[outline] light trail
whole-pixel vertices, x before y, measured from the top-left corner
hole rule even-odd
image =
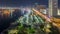
[[[41,13],[33,8],[32,10],[37,14],[41,16],[43,18],[47,20],[45,21],[51,22],[51,20],[46,16]]]
[[[52,21],[51,19],[44,15],[40,12],[36,10],[33,8],[32,10],[37,14],[41,16],[42,18],[47,19],[45,20],[51,23],[58,28],[60,28],[60,24],[58,24]]]

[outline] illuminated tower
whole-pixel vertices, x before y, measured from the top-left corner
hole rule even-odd
[[[49,16],[57,17],[58,15],[57,16],[58,8],[58,0],[49,0]]]

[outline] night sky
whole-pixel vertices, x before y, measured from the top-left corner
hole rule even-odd
[[[2,6],[3,7],[3,6],[9,6],[10,7],[30,6],[30,5],[34,5],[36,3],[40,4],[40,5],[47,5],[48,6],[48,0],[0,0],[0,8]],[[9,22],[8,23],[5,23],[7,20],[5,21],[4,20],[2,22],[0,22],[2,26],[0,26],[0,31],[2,31],[4,28],[8,27],[9,24]],[[58,3],[60,3],[60,0],[59,1]],[[22,13],[20,12],[19,14]],[[12,22],[9,20],[10,22]],[[12,20],[13,21],[14,19]],[[8,25],[5,24],[8,24]],[[60,4],[59,5],[60,6]],[[2,27],[3,26],[3,27]],[[5,26],[6,26],[6,27]]]
[[[48,0],[0,0],[0,6],[9,6],[14,7],[25,6],[34,5],[36,3],[43,5],[48,5]],[[59,0],[59,4],[60,2],[60,0]],[[60,4],[59,5],[60,7]]]

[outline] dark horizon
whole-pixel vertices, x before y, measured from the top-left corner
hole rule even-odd
[[[37,3],[41,5],[47,5],[48,8],[48,0],[0,0],[0,6],[4,7],[3,6],[15,7],[26,6],[35,5],[33,4]],[[60,5],[59,2],[60,4],[60,0],[58,0],[58,4],[59,4],[58,6],[60,6]]]

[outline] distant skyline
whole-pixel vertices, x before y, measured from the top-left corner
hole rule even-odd
[[[35,5],[33,4],[37,3],[41,5],[47,5],[48,7],[48,0],[0,0],[0,6],[5,6],[16,7],[22,6],[26,6]],[[60,4],[60,0],[58,0],[59,7],[60,6],[59,2]]]

